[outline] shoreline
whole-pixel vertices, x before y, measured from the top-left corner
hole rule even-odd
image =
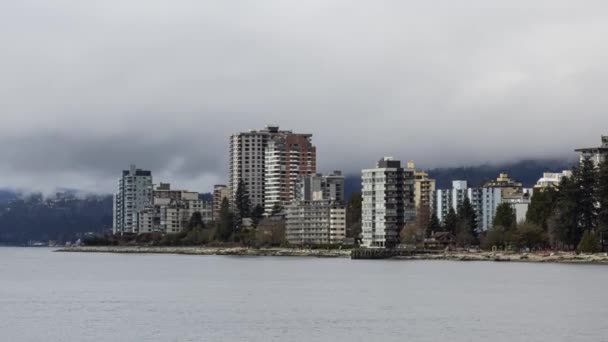
[[[335,258],[351,258],[351,250],[343,250],[279,248],[216,247],[155,247],[133,246],[80,246],[76,247],[63,247],[54,252],[92,253],[137,254],[173,254],[180,255],[255,256],[300,257]],[[578,255],[572,252],[532,253],[486,252],[442,252],[434,254],[417,254],[387,258],[381,260],[401,260],[405,261],[426,260],[465,261],[506,262],[558,263],[581,264],[595,264],[608,265],[608,253],[590,254],[584,254]]]

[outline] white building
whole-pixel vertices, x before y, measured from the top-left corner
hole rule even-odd
[[[376,168],[362,170],[362,223],[363,247],[393,247],[400,243],[399,236],[400,232],[406,223],[412,221],[415,217],[414,182],[414,170],[401,168],[401,162],[389,157],[385,157],[377,163]]]
[[[482,215],[481,211],[482,203],[481,205],[482,192],[480,188],[469,188],[466,180],[456,180],[452,182],[452,189],[441,189],[436,191],[435,213],[440,222],[444,222],[445,218],[449,212],[450,208],[453,208],[456,213],[459,207],[461,206],[465,198],[468,198],[476,213],[479,225]]]
[[[543,176],[539,179],[534,187],[536,189],[557,188],[561,181],[565,177],[571,177],[573,172],[569,170],[565,170],[560,173],[555,173],[547,172],[543,173]]]
[[[321,200],[317,201],[297,201],[286,206],[286,238],[289,243],[293,245],[308,245],[331,244],[338,244],[343,242],[346,236],[346,210],[344,205],[330,201]]]
[[[344,178],[340,171],[335,171],[327,176],[318,174],[300,177],[295,187],[296,189],[293,201],[285,207],[286,217],[286,239],[290,244],[297,245],[332,244],[342,243],[346,237],[346,210],[344,204]]]
[[[507,173],[501,173],[497,179],[485,183],[482,188],[481,208],[482,218],[480,222],[480,230],[485,231],[492,228],[495,215],[497,209],[500,204],[503,203],[503,199],[515,199],[522,198],[525,193],[521,183],[515,181],[509,178]],[[520,211],[520,216],[522,215]]]
[[[575,151],[580,153],[580,159],[581,161],[586,158],[590,158],[594,163],[597,166],[602,162],[608,158],[608,136],[601,136],[601,146],[597,147],[589,148],[584,148],[576,149]]]
[[[124,170],[118,184],[118,191],[114,196],[113,221],[113,234],[134,233],[138,233],[138,212],[151,205],[152,201],[153,189],[152,176],[151,171],[137,169],[135,165],[131,165],[130,170]]]
[[[153,205],[147,207],[139,212],[139,233],[159,232],[162,233],[177,233],[186,228],[193,214],[199,212],[204,223],[210,223],[213,219],[213,207],[212,202],[201,200],[197,192],[182,190],[171,190],[169,184],[163,183],[154,191]]]

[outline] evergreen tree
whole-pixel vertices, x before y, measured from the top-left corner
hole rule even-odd
[[[563,177],[559,186],[559,195],[555,207],[551,216],[547,222],[551,240],[554,246],[560,245],[571,248],[578,244],[576,231],[578,230],[579,220],[579,208],[577,203],[579,192],[574,177]]]
[[[278,203],[275,203],[271,210],[270,216],[279,216],[284,210],[283,206]]]
[[[346,207],[346,233],[347,237],[351,237],[357,239],[361,232],[362,201],[362,197],[361,192],[356,192],[352,194],[350,199]]]
[[[243,219],[251,217],[251,206],[248,192],[247,191],[246,185],[242,179],[240,179],[237,188],[235,195],[235,213],[234,217],[235,223],[235,230],[240,230],[242,225]]]
[[[585,230],[580,242],[577,247],[577,252],[584,253],[597,253],[601,250],[599,242],[591,230]]]
[[[450,209],[444,220],[443,230],[447,232],[449,232],[455,236],[457,232],[456,232],[458,224],[458,217],[453,207],[450,207]]]
[[[558,192],[554,188],[550,187],[546,189],[534,192],[526,216],[526,221],[540,226],[546,230],[547,228],[547,222],[553,211],[558,198]]]
[[[257,204],[254,208],[251,215],[253,227],[257,227],[259,223],[263,218],[264,216],[264,208],[259,204]]]
[[[580,168],[578,168],[575,177],[579,189],[578,204],[580,208],[580,233],[585,230],[593,230],[597,224],[597,212],[595,192],[596,186],[596,171],[594,163],[590,158],[584,158],[581,163]]]
[[[597,172],[597,179],[596,198],[598,206],[597,224],[599,235],[603,238],[607,236],[608,232],[608,159],[599,165],[599,168]]]
[[[233,235],[235,226],[234,219],[234,215],[230,209],[230,205],[229,204],[228,199],[224,198],[221,207],[219,215],[219,220],[217,224],[217,230],[218,236],[221,241],[229,241]]]
[[[204,229],[205,227],[204,223],[202,219],[202,216],[200,212],[194,212],[191,217],[189,221],[187,226],[187,230],[189,231],[195,228],[197,228]]]
[[[437,213],[433,213],[428,224],[427,233],[430,235],[434,234],[432,233],[443,231],[443,227],[442,227],[436,214]]]
[[[477,216],[475,211],[468,197],[465,197],[461,205],[459,206],[457,215],[459,224],[462,229],[473,236],[476,236],[477,232]]]
[[[516,216],[515,212],[509,203],[502,203],[497,207],[493,223],[493,227],[497,228],[501,227],[505,230],[509,230],[515,228],[516,224]]]

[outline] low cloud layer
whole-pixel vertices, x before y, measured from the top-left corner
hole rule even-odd
[[[429,167],[509,161],[514,159],[571,157],[574,147],[598,145],[600,135],[608,132],[608,98],[603,92],[608,79],[608,49],[606,45],[608,4],[600,0],[574,4],[570,1],[510,1],[499,4],[486,1],[281,1],[108,0],[104,1],[62,0],[0,1],[0,41],[4,42],[0,62],[0,187],[48,191],[60,187],[99,192],[113,192],[119,172],[133,162],[154,172],[155,180],[208,192],[213,184],[226,181],[229,134],[274,123],[286,129],[313,133],[321,170],[342,169],[350,173],[371,165],[382,155],[391,155]]]

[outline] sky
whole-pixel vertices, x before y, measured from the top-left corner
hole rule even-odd
[[[601,133],[608,134],[608,97],[605,90],[608,79],[608,1],[543,1],[431,0],[409,1],[307,0],[219,1],[179,0],[0,0],[0,188],[50,192],[59,187],[105,193],[114,192],[120,172],[131,164],[153,171],[155,182],[170,182],[177,187],[205,192],[227,179],[228,141],[230,134],[273,124],[302,133],[312,133],[317,148],[319,171],[341,169],[350,174],[372,166],[384,155],[413,161],[425,168],[506,162],[526,158],[572,158],[574,148],[599,145]]]

